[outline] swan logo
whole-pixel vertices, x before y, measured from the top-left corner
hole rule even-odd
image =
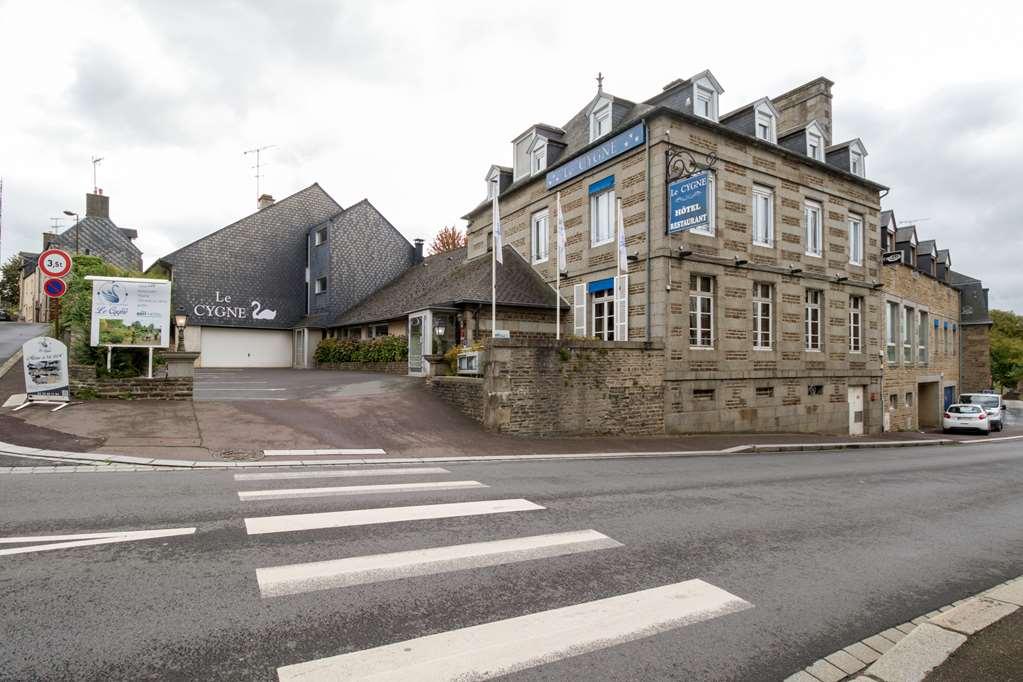
[[[116,282],[110,282],[99,287],[96,292],[96,297],[102,301],[111,304],[115,304],[122,303],[127,297],[127,293],[122,285]]]
[[[263,309],[259,301],[251,301],[252,313],[252,319],[269,320],[274,320],[277,314],[276,310],[267,309]]]

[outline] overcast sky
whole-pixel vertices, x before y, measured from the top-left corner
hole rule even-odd
[[[255,182],[246,149],[271,144],[261,188],[280,199],[316,181],[344,207],[368,197],[408,238],[429,237],[442,226],[453,224],[484,197],[484,176],[491,163],[511,164],[511,139],[536,121],[562,125],[594,95],[597,71],[603,71],[607,92],[633,100],[649,98],[670,81],[710,68],[723,86],[722,112],[824,75],[833,81],[835,141],[860,136],[868,149],[867,174],[893,189],[883,203],[901,220],[916,219],[920,237],[951,249],[954,268],[983,278],[994,306],[1023,312],[1023,68],[1023,10],[999,3],[862,3],[752,4],[746,10],[736,3],[454,2],[62,2],[0,0],[0,174],[4,181],[2,254],[39,249],[40,234],[64,208],[84,212],[84,194],[92,188],[91,156],[103,156],[98,183],[111,198],[111,216],[120,226],[138,228],[145,263],[254,211]]]

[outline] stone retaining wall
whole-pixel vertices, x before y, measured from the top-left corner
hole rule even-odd
[[[484,419],[484,379],[478,377],[458,376],[436,376],[429,379],[428,385],[432,393],[453,406],[464,414],[481,423]]]
[[[333,363],[317,363],[317,369],[341,371],[372,372],[399,375],[408,375],[408,364],[407,360],[402,360],[393,362],[355,362]]]
[[[135,400],[147,399],[168,400],[191,400],[193,396],[193,379],[189,377],[172,378],[156,377],[149,379],[144,377],[122,378],[98,378],[94,367],[86,366],[71,366],[68,371],[72,398],[79,399],[112,399]]]

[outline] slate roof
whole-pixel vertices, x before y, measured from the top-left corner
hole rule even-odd
[[[141,252],[121,228],[108,218],[97,216],[85,215],[73,226],[58,235],[46,235],[46,241],[73,253],[77,244],[79,252],[97,256],[110,263],[126,270],[137,271],[142,270],[142,261]]]
[[[950,249],[938,249],[937,252],[937,262],[946,264],[950,263]]]
[[[39,253],[23,252],[17,253],[22,260],[22,278],[26,277],[33,273],[37,268]]]
[[[898,227],[896,231],[896,243],[902,243],[912,241],[910,240],[916,236],[916,230],[915,226],[907,226],[903,227]]]
[[[932,254],[936,256],[937,250],[936,241],[932,239],[919,241],[917,250],[919,255],[925,255]]]
[[[895,220],[894,211],[889,209],[881,211],[880,216],[880,223],[882,227],[886,227],[890,225],[894,225]]]
[[[988,290],[982,286],[982,281],[952,270],[951,275],[951,283],[953,287],[960,291],[960,320],[962,325],[985,325],[993,323],[989,313]]]
[[[395,280],[348,311],[337,317],[328,326],[341,326],[372,323],[399,318],[412,312],[432,307],[449,307],[469,303],[489,303],[491,299],[491,258],[489,254],[466,261],[467,249],[463,248],[427,257],[419,264],[412,267]],[[511,246],[505,246],[503,250],[503,263],[497,266],[497,305],[543,308],[555,308],[556,293]]]

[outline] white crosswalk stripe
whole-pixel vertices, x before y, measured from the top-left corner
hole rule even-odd
[[[375,448],[342,448],[340,449],[329,449],[283,450],[285,449],[264,450],[265,457],[304,457],[320,455],[368,456],[379,455],[387,455],[383,449]]]
[[[282,499],[323,497],[355,495],[422,492],[484,488],[490,487],[477,481],[452,481],[346,486],[245,491],[238,492],[238,496],[241,501],[252,501]]]
[[[449,470],[439,467],[419,467],[403,468],[393,467],[391,468],[352,470],[324,470],[258,473],[234,474],[234,480],[241,481],[281,480],[296,479],[329,478],[424,475],[447,474]]]
[[[361,651],[280,667],[277,671],[280,682],[372,679],[377,682],[388,680],[477,680],[488,679],[654,635],[669,630],[751,608],[753,604],[699,579],[450,631]]]
[[[622,544],[595,530],[584,530],[399,552],[257,569],[257,579],[261,594],[264,598],[463,570],[620,547]]]
[[[289,515],[245,518],[246,531],[249,535],[377,524],[505,513],[523,511],[541,510],[545,507],[523,499],[501,499],[484,501],[379,508]]]
[[[109,532],[43,536],[25,536],[0,538],[0,543],[7,544],[36,543],[27,546],[5,549],[0,549],[0,556],[104,544],[119,543],[158,538],[194,534],[197,528],[175,528],[137,531],[115,531]]]

